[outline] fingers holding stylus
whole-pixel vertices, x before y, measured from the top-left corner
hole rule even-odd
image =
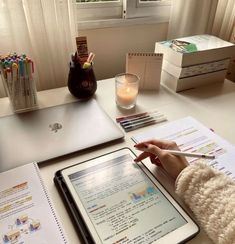
[[[161,163],[158,157],[155,155],[149,152],[145,152],[141,153],[139,156],[138,155],[134,161],[137,162],[139,162],[147,158],[150,158],[150,160],[152,164],[157,164],[155,165],[161,166]]]
[[[187,160],[183,156],[179,156],[169,153],[171,152],[164,150],[166,149],[170,149],[179,150],[179,149],[176,143],[171,141],[155,140],[149,140],[151,141],[147,141],[139,143],[135,145],[135,148],[143,152],[134,160],[137,162],[149,157],[151,162],[159,166],[162,166],[167,173],[172,177],[176,179],[178,175],[188,164]]]
[[[142,142],[135,145],[133,146],[137,149],[144,152],[143,155],[141,153],[141,158],[137,157],[137,160],[143,160],[143,159],[150,156],[151,155],[155,155],[155,159],[157,156],[160,160],[171,156],[171,154],[163,150],[164,149],[174,149],[179,150],[179,149],[176,143],[172,141],[157,140],[157,139],[155,140],[151,140]],[[144,158],[142,158],[143,156]]]

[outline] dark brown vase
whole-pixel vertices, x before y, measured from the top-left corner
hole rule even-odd
[[[76,66],[70,68],[68,80],[68,88],[71,93],[71,94],[80,99],[87,99],[91,97],[95,92],[97,88],[97,83],[95,75],[93,70],[93,66],[91,65],[90,67],[83,69],[80,65],[76,65]]]

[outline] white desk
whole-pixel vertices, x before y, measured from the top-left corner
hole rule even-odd
[[[125,114],[151,110],[152,109],[157,109],[167,115],[169,122],[187,116],[192,116],[203,123],[204,125],[214,129],[216,133],[224,138],[235,145],[235,131],[234,127],[235,123],[235,83],[226,80],[224,84],[215,84],[208,86],[198,88],[179,93],[172,92],[163,87],[157,92],[140,92],[135,109],[127,112],[119,110],[116,106],[114,96],[114,79],[98,81],[98,88],[95,96],[97,100],[114,121],[117,116]],[[76,153],[72,155],[53,160],[39,165],[43,179],[49,191],[49,193],[53,201],[59,217],[71,244],[80,243],[79,238],[64,205],[53,182],[54,173],[60,169],[76,163],[111,151],[121,147],[128,146],[134,150],[131,136],[142,131],[150,129],[149,126],[125,134],[125,142],[112,143],[108,146],[100,146],[94,149],[89,149],[85,151]],[[69,92],[67,87],[38,92],[39,104],[40,108],[71,102],[76,100]],[[161,173],[156,171],[156,167],[152,165],[146,160],[147,165],[161,180],[169,191],[173,192],[173,186]],[[8,98],[2,98],[0,101],[0,116],[8,115],[12,113]],[[207,237],[203,230],[199,235],[188,243],[194,243],[207,244],[212,243]]]

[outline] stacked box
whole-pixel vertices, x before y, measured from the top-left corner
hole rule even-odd
[[[235,54],[235,45],[229,42],[227,42],[217,37],[210,35],[197,35],[193,36],[160,42],[155,43],[155,53],[163,53],[163,62],[161,76],[161,83],[164,85],[177,92],[181,91],[216,82],[222,82],[224,81],[231,57]]]

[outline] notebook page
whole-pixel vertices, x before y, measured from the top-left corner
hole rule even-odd
[[[175,141],[179,147],[181,151],[197,153],[210,154],[215,155],[216,158],[214,160],[208,159],[201,159],[189,157],[187,159],[190,163],[194,163],[199,160],[205,160],[206,163],[230,176],[231,178],[235,180],[235,167],[234,163],[235,155],[235,146],[234,146],[222,138],[195,119],[191,117],[185,117],[185,118],[170,122],[162,126],[157,127],[138,134],[133,136],[132,138],[136,143],[147,140],[156,138],[159,139]]]
[[[42,244],[47,243],[66,244],[67,242],[60,224],[58,220],[54,209],[45,187],[42,181],[38,167],[36,163],[32,163],[1,173],[0,176],[0,227],[1,239],[0,243],[15,244],[23,244],[27,243]]]

